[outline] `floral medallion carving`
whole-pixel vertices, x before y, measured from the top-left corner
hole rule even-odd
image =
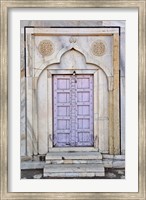
[[[42,56],[49,56],[53,54],[55,49],[53,42],[52,42],[49,40],[42,40],[39,44],[38,48],[39,52]]]
[[[105,54],[106,50],[106,46],[104,42],[100,40],[97,40],[93,42],[91,46],[91,51],[94,56],[103,56]]]

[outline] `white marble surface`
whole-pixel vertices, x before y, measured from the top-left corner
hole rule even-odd
[[[125,30],[125,22],[123,21],[69,21],[64,21],[60,22],[56,21],[21,21],[21,28],[25,25],[46,25],[66,26],[70,25],[71,26],[102,26],[100,25],[109,26],[121,26],[121,30],[120,43],[121,46],[120,51],[120,57],[121,81],[121,151],[124,155],[125,149],[125,124],[124,126],[125,114],[124,108],[125,106],[125,97],[124,93],[125,83]],[[64,36],[57,37],[53,36],[46,37],[53,41],[55,45],[55,52],[49,57],[42,57],[38,51],[38,45],[41,40],[46,38],[41,36],[36,38],[35,36],[31,38],[28,34],[29,41],[27,44],[27,57],[30,57],[27,61],[27,77],[35,75],[35,69],[33,72],[32,67],[37,68],[41,68],[42,64],[54,58],[61,49],[70,45],[69,36]],[[29,116],[27,116],[27,132],[28,136],[26,137],[25,122],[26,124],[25,117],[25,83],[24,72],[21,78],[21,155],[26,155],[24,154],[33,155],[33,141],[35,137],[32,135],[33,131],[32,127],[33,121],[31,114],[32,107],[32,103],[31,78],[28,79],[27,89],[27,98],[31,99],[27,102],[27,109],[29,113]],[[47,129],[46,124],[43,120],[46,116],[46,112],[38,114],[39,118],[38,131],[37,133],[40,139],[38,142],[38,153],[42,154],[47,152]],[[104,40],[107,44],[107,50],[105,55],[101,57],[98,57],[99,62],[104,64],[108,69],[108,70],[112,70],[112,58],[110,53],[112,49],[112,40],[110,36],[108,37],[103,36],[99,38]],[[92,57],[93,56],[90,50],[90,45],[97,38],[93,37],[82,37],[84,38],[77,37],[77,41],[76,44],[80,49],[84,51]],[[108,147],[108,135],[107,130],[108,124],[108,120],[102,120],[104,121],[100,128],[104,133],[100,138],[100,147],[103,151],[107,151]],[[85,61],[84,55],[83,57],[79,56],[81,60],[76,61],[71,54],[69,61],[65,57],[69,57],[69,51],[67,54],[62,56],[61,62],[59,65],[60,69],[62,66],[62,62],[66,59],[65,65],[68,67],[68,65],[75,65],[84,66]],[[25,69],[24,68],[24,62],[23,41],[23,33],[21,33],[21,70]],[[39,110],[46,109],[45,97],[39,95],[38,102],[43,102],[39,104]],[[44,95],[43,89],[47,89],[39,79],[38,86],[38,92]],[[106,110],[106,106],[108,102],[104,99],[108,99],[106,98],[107,92],[99,91],[103,94],[102,96],[104,104]],[[102,117],[106,119],[107,115],[106,111],[103,109]],[[74,51],[73,55],[80,54],[80,52]],[[34,56],[30,53],[35,51]],[[103,84],[105,84],[105,79],[103,79]],[[35,46],[32,48],[32,44]],[[100,106],[103,106],[102,102]],[[30,85],[30,90],[28,89]],[[105,141],[103,145],[103,140]],[[104,90],[106,91],[106,87]]]
[[[112,54],[112,37],[110,36],[81,36],[75,36],[76,41],[74,44],[70,43],[70,40],[71,36],[35,36],[35,40],[34,45],[35,43],[34,49],[35,53],[34,58],[34,64],[35,68],[42,69],[43,63],[50,61],[56,57],[56,56],[61,53],[59,52],[66,48],[70,50],[72,48],[78,49],[80,53],[84,53],[90,56],[92,60],[95,59],[95,63],[96,62],[100,65],[104,65],[107,70],[110,71],[111,76],[113,74],[112,65],[113,67],[113,62],[111,54]],[[44,41],[42,40],[49,40],[52,42],[53,42],[55,50],[53,54],[50,56],[43,56],[39,53],[38,48],[40,41]],[[91,46],[93,42],[98,41],[96,40],[100,40],[104,42],[106,47],[105,54],[102,56],[95,56],[93,55],[91,50]],[[30,62],[31,61],[29,61],[28,66]],[[29,41],[30,43],[30,38]]]
[[[121,89],[121,153],[124,154],[125,154],[125,77],[121,77],[120,81]]]
[[[99,151],[103,153],[108,153],[108,127],[109,129],[108,122],[108,94],[107,83],[107,79],[105,75],[102,70],[100,70],[98,76],[99,80],[98,93],[99,98],[98,99],[98,110],[99,126],[98,130],[99,134]]]
[[[23,76],[21,79],[21,94],[20,92],[21,96],[21,109],[20,118],[21,116],[20,120],[21,136],[21,154],[23,157],[26,153],[26,131],[25,127],[26,129],[25,124],[25,79]]]
[[[48,151],[48,130],[47,132],[48,126],[48,112],[50,112],[47,107],[47,75],[47,71],[45,70],[40,77],[38,81],[38,114],[38,139],[39,137],[38,144],[38,150],[39,154],[46,154]]]

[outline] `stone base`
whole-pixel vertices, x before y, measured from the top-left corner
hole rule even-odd
[[[102,161],[103,159],[103,164],[105,168],[125,168],[125,155],[112,155],[104,154],[102,155],[103,157]]]
[[[85,177],[75,177],[75,179],[125,179],[125,169],[123,168],[119,169],[111,168],[105,168],[105,176],[89,177],[91,174],[87,173],[89,174]],[[51,177],[43,177],[43,169],[23,169],[25,170],[21,170],[21,179],[56,179],[56,176],[55,178],[50,176]],[[57,179],[69,179],[72,177],[57,177]],[[72,178],[74,178],[73,176]]]
[[[65,165],[59,164],[52,164],[50,165],[46,165],[43,172],[43,176],[46,177],[55,177],[53,178],[62,177],[91,177],[104,176],[105,174],[105,173],[104,169],[103,164],[63,164]]]
[[[57,154],[52,154],[52,152],[50,152],[47,158],[47,155],[46,158],[46,162],[40,161],[40,156],[36,157],[35,159],[33,158],[30,159],[30,157],[22,157],[21,160],[21,169],[42,169],[44,168],[46,164],[103,164],[104,166],[104,168],[115,168],[119,169],[121,168],[125,168],[125,155],[116,155],[102,154],[102,156],[96,152],[96,154],[88,152],[88,159],[83,156],[78,155],[80,156],[75,155],[73,160],[73,154],[69,156],[70,157],[66,156],[70,153],[65,154],[63,152],[59,152],[57,156]],[[62,156],[63,154],[64,156],[65,159],[62,159]],[[83,151],[82,154],[82,155],[84,154],[85,155]],[[97,156],[98,154],[98,158],[97,160]],[[59,156],[60,154],[60,157],[56,157]],[[99,158],[102,157],[102,159]],[[86,154],[87,156],[87,151]],[[68,157],[68,159],[66,158]],[[58,158],[60,159],[57,159]]]
[[[101,160],[102,158],[102,157],[101,153],[97,152],[49,152],[46,156],[46,162],[52,160]]]
[[[99,176],[101,177],[105,175],[105,172],[104,167],[102,161],[102,157],[101,153],[97,152],[49,152],[46,156],[46,163],[43,172],[43,176],[46,177],[91,177],[95,177]]]
[[[31,169],[43,169],[46,163],[42,161],[24,161],[26,162],[21,162],[21,168],[22,170]]]

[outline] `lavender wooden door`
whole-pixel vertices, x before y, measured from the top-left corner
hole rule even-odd
[[[53,92],[54,106],[54,136],[53,140],[54,142],[54,146],[59,147],[80,146],[84,147],[85,146],[93,146],[93,75],[54,75],[53,80],[53,87],[54,94]]]

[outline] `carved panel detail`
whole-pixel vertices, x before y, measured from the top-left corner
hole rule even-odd
[[[75,37],[71,37],[69,40],[70,43],[76,43],[77,39]]]
[[[106,47],[105,43],[101,40],[97,40],[93,42],[91,46],[91,51],[94,56],[103,56],[104,55],[106,51]]]
[[[49,56],[53,54],[54,52],[55,47],[54,46],[53,42],[52,42],[49,40],[42,40],[39,44],[38,48],[39,52],[42,56]]]

